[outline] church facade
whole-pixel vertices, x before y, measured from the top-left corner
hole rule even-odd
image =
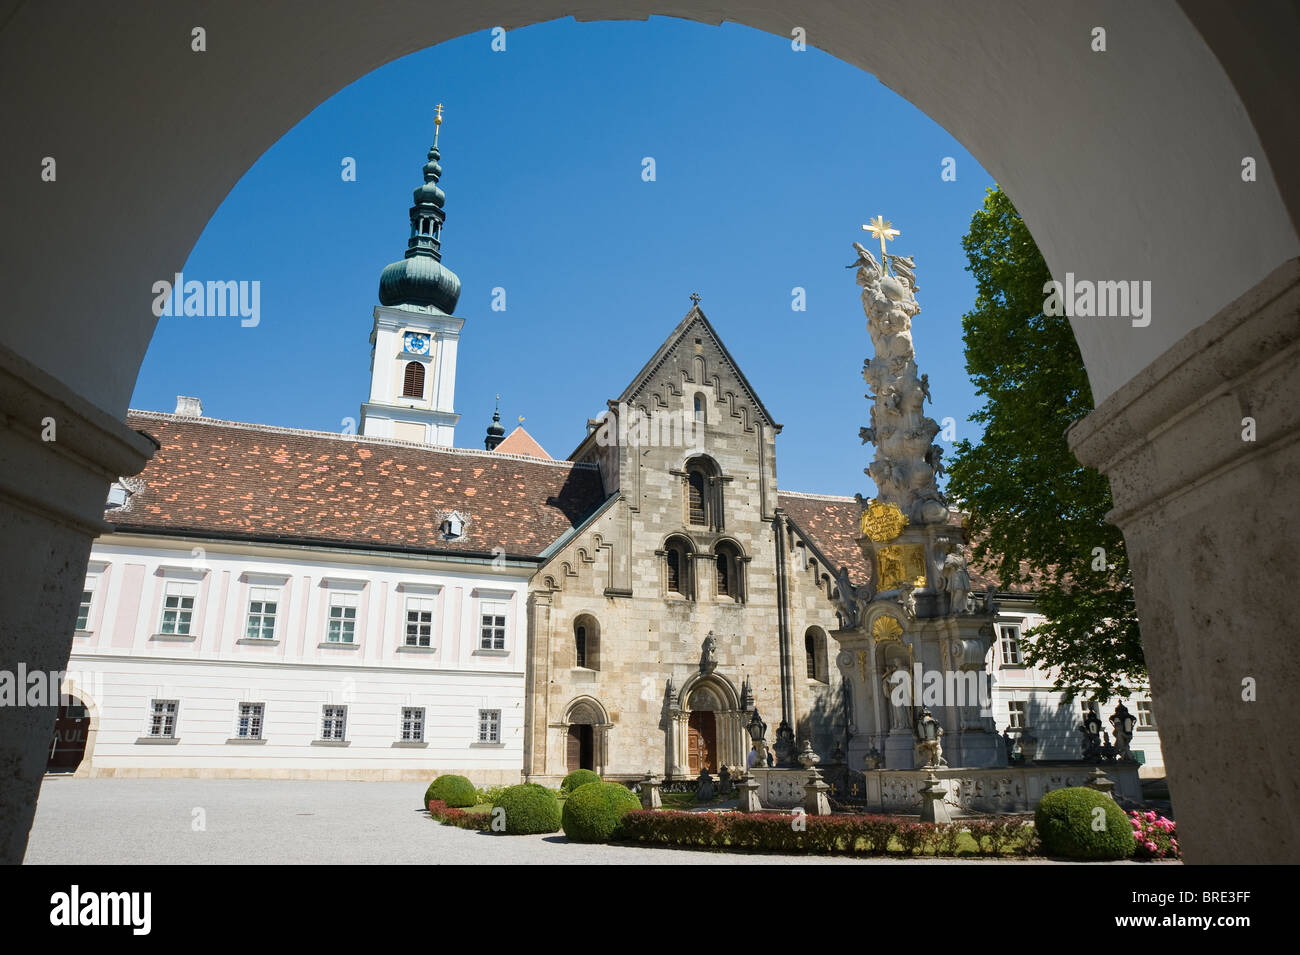
[[[854,663],[838,646],[843,583],[865,584],[873,573],[858,544],[860,504],[852,498],[782,491],[777,480],[777,423],[696,302],[564,461],[553,459],[520,428],[507,438],[495,415],[482,449],[455,448],[455,366],[462,333],[472,348],[473,324],[455,315],[460,280],[440,262],[444,195],[436,143],[414,194],[406,255],[383,271],[370,341],[371,381],[358,434],[333,434],[206,418],[197,399],[181,399],[174,413],[132,411],[128,421],[160,446],[143,473],[116,486],[104,519],[114,528],[94,544],[66,687],[75,699],[60,719],[50,764],[92,775],[189,775],[405,779],[459,771],[481,785],[527,780],[554,784],[576,767],[627,780],[652,772],[682,779],[748,763],[755,710],[780,754],[806,742],[827,762],[846,753],[851,736],[873,730],[855,723],[849,679]],[[988,729],[1035,730],[1045,759],[1078,755],[1075,710],[1003,643],[994,642]],[[1008,626],[1028,626],[1033,596],[1000,592]],[[997,582],[972,574],[979,589]]]

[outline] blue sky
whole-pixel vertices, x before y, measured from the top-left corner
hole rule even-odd
[[[977,433],[965,420],[978,404],[963,364],[960,318],[975,298],[960,241],[992,180],[950,135],[872,77],[813,48],[796,53],[787,39],[732,25],[717,27],[656,18],[632,23],[553,22],[507,33],[505,52],[493,52],[488,31],[421,51],[378,69],[331,97],[284,135],[241,179],[211,220],[184,267],[187,279],[261,281],[261,322],[245,329],[236,318],[161,318],[143,366],[131,407],[171,412],[177,394],[198,395],[212,417],[338,431],[369,393],[369,335],[380,271],[405,251],[408,209],[432,135],[433,104],[446,104],[440,144],[447,200],[442,259],[463,281],[457,314],[465,318],[456,378],[457,446],[480,447],[497,392],[508,430],[522,414],[527,428],[555,458],[568,455],[607,399],[615,398],[689,309],[692,292],[784,432],[778,437],[778,480],[783,489],[852,495],[873,492],[857,430],[869,417],[860,368],[871,347],[850,263],[854,240],[870,244],[860,225],[880,213],[902,230],[891,251],[916,256],[922,311],[913,328],[919,366],[930,376],[934,418],[955,417],[958,438]],[[341,179],[342,157],[356,158],[357,181]],[[941,180],[943,158],[956,159],[957,181]],[[506,289],[506,311],[491,310],[492,288]],[[790,308],[795,286],[806,289],[807,311]],[[641,179],[645,156],[655,158],[656,182]]]

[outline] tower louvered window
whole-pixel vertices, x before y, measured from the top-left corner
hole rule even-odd
[[[423,365],[419,362],[410,362],[406,365],[404,378],[403,397],[411,397],[420,398],[424,397],[425,370]]]

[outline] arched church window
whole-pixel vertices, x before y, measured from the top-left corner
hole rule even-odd
[[[670,593],[674,593],[689,597],[693,597],[691,546],[685,539],[680,537],[673,537],[666,542],[664,553],[666,590]]]
[[[695,421],[701,424],[706,423],[706,416],[704,399],[703,395],[697,393],[694,397],[694,415]]]
[[[739,601],[743,599],[743,583],[741,579],[742,565],[739,552],[735,545],[724,540],[715,547],[715,575],[717,595]]]
[[[689,488],[689,522],[694,525],[706,525],[707,519],[705,500],[705,477],[700,470],[692,470],[689,474],[688,482]]]
[[[425,372],[423,364],[419,362],[408,362],[405,369],[403,389],[403,397],[423,398],[424,394]]]
[[[588,614],[583,614],[574,621],[574,631],[575,667],[599,670],[599,625],[595,618]]]
[[[826,662],[826,645],[824,632],[819,627],[813,627],[808,629],[805,635],[805,645],[807,678],[824,683],[829,683]]]
[[[717,529],[722,527],[721,515],[722,511],[720,472],[711,459],[702,456],[691,459],[686,465],[687,487],[687,523],[694,526],[703,526]]]

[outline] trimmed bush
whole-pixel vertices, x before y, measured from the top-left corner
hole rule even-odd
[[[567,794],[585,784],[602,781],[600,776],[591,770],[579,769],[568,774],[561,783],[560,792]]]
[[[522,784],[503,788],[494,802],[494,813],[497,808],[503,809],[505,834],[525,834],[552,833],[559,830],[561,823],[561,813],[558,800],[554,792],[538,784]]]
[[[428,811],[433,818],[443,824],[471,830],[486,831],[490,829],[491,817],[489,813],[471,813],[459,808],[452,808],[437,800],[431,800],[428,804]]]
[[[431,801],[437,801],[453,808],[462,808],[475,805],[477,801],[477,791],[473,784],[465,777],[456,775],[443,775],[436,778],[427,789],[425,795],[425,806]]]
[[[756,814],[636,810],[621,816],[615,836],[620,841],[694,848],[864,855],[908,854],[944,856],[973,853],[962,845],[967,833],[983,855],[1026,855],[1034,848],[1033,830],[1023,817],[998,818],[976,826],[975,822],[934,824],[887,816],[848,814],[825,817],[803,816],[768,812]]]
[[[629,789],[617,783],[590,782],[573,790],[564,803],[562,814],[562,824],[566,836],[575,841],[594,843],[606,842],[613,837],[618,828],[620,820],[626,812],[640,810],[640,801]]]
[[[1070,787],[1049,792],[1040,801],[1035,812],[1035,826],[1046,854],[1076,859],[1122,859],[1133,855],[1135,848],[1132,824],[1124,812],[1109,796],[1097,791],[1081,787]],[[1098,829],[1093,820],[1104,820],[1104,828]]]

